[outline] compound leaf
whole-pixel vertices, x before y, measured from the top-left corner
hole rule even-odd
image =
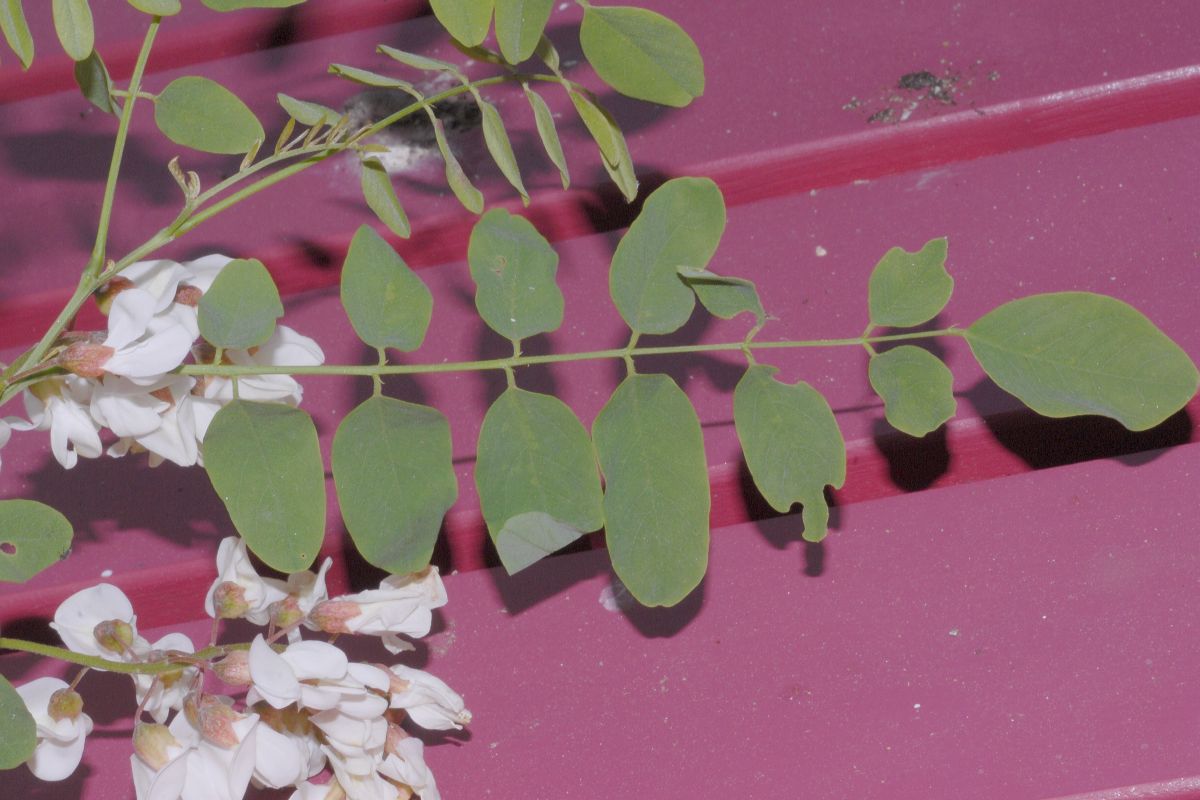
[[[557,329],[562,324],[564,305],[563,295],[555,280],[559,256],[530,222],[503,209],[494,209],[485,213],[472,230],[468,250],[468,260],[472,277],[476,285],[475,305],[486,324],[505,338],[516,340]]]
[[[367,158],[362,161],[361,189],[367,204],[381,222],[393,233],[403,238],[407,238],[411,232],[410,224],[396,194],[389,175],[377,158]]]
[[[33,39],[25,17],[21,0],[0,0],[0,28],[9,46],[18,57],[22,64],[23,68],[28,69],[33,60],[35,49]]]
[[[1056,417],[1095,414],[1111,417],[1132,431],[1151,429],[1181,409],[1195,395],[1200,377],[1188,354],[1137,310],[1116,298],[1085,292],[1064,292],[1037,295],[1008,302],[978,319],[964,334],[979,364],[998,385],[1041,415]]]
[[[705,83],[703,61],[695,43],[680,26],[665,16],[642,8],[615,6],[595,6],[585,2],[585,11],[580,30],[580,40],[585,55],[601,79],[624,95],[669,106],[683,107],[703,93]]]
[[[763,496],[776,511],[787,513],[795,501],[803,504],[804,539],[818,542],[826,536],[829,513],[824,491],[826,484],[840,489],[846,478],[846,454],[844,440],[828,403],[820,393],[803,381],[793,385],[784,384],[773,378],[775,367],[755,366],[748,369],[736,387],[734,397],[735,426],[750,473]]]
[[[324,124],[333,124],[341,118],[342,114],[328,107],[318,103],[300,100],[283,93],[277,93],[276,98],[282,108],[301,125],[312,127]]]
[[[56,33],[65,52],[75,61],[82,61],[92,52],[94,45],[94,26],[92,14],[87,0],[52,0],[52,14]]]
[[[921,437],[935,430],[955,415],[956,401],[953,392],[953,375],[943,362],[931,353],[919,347],[904,345],[872,356],[869,365],[869,379],[872,387],[884,402],[886,418],[893,427],[912,436]]]
[[[383,396],[370,397],[342,420],[333,440],[331,459],[334,482],[346,527],[359,552],[369,563],[393,573],[413,573],[425,567],[430,561],[443,516],[457,497],[457,480],[453,468],[450,431],[446,418],[436,409]]]
[[[261,124],[250,109],[234,94],[216,82],[199,76],[186,76],[172,81],[159,95],[155,105],[155,122],[164,135],[177,144],[206,152],[222,154],[239,154],[248,152],[264,140],[265,134]]]
[[[754,283],[748,280],[734,277],[722,276],[707,270],[682,266],[677,268],[678,274],[694,292],[706,309],[712,314],[723,319],[731,319],[742,313],[748,312],[754,314],[757,325],[761,326],[767,319]]]
[[[495,23],[496,35],[502,55],[511,64],[517,64],[531,57],[538,43],[554,5],[554,0],[495,0]]]
[[[305,411],[282,404],[234,400],[215,414],[203,441],[204,464],[213,486],[226,507],[235,526],[251,550],[269,566],[282,572],[294,572],[309,568],[321,544],[325,526],[326,500],[323,464],[314,423]]]
[[[527,83],[523,83],[523,88],[534,114],[535,122],[539,137],[549,158],[559,171],[564,190],[569,187],[570,179],[565,157],[551,110],[545,100]]]
[[[473,46],[480,45],[487,36],[491,21],[493,8],[493,0],[431,0],[431,6],[434,14],[451,36],[466,45]]]
[[[952,293],[954,282],[944,267],[947,251],[947,241],[944,237],[928,241],[917,253],[910,253],[898,247],[891,248],[876,265],[869,280],[868,297],[870,319],[873,326],[910,327],[919,325],[933,318],[944,308]]]
[[[23,582],[65,557],[70,551],[74,531],[70,523],[60,512],[42,503],[24,499],[0,500],[0,582]]]
[[[36,723],[26,706],[22,698],[7,679],[0,675],[0,735],[0,770],[14,769],[29,760],[34,753],[37,742],[37,730]]]
[[[603,524],[602,496],[595,451],[585,429],[564,402],[552,396],[509,387],[491,406],[481,427],[475,476],[484,519],[506,569],[512,574],[579,537],[584,532],[596,530]]]
[[[98,52],[94,49],[85,59],[75,62],[74,69],[74,77],[84,97],[95,106],[106,113],[115,114],[119,110],[113,102],[111,94],[112,84],[110,75]]]
[[[356,333],[362,341],[375,348],[391,347],[407,352],[416,350],[423,342],[432,314],[432,296],[428,288],[386,241],[368,226],[362,225],[354,235],[343,266],[341,281],[341,301]]]
[[[486,146],[493,159],[509,183],[518,191],[525,205],[529,204],[529,197],[522,180],[518,164],[501,116],[496,106],[476,95],[476,102],[482,114],[482,126]]]
[[[632,167],[632,163],[625,138],[610,114],[585,94],[568,86],[568,93],[581,119],[600,149],[602,157],[602,164],[627,201],[633,202],[637,195],[638,183]]]
[[[714,182],[706,178],[678,178],[666,182],[648,197],[641,212],[618,244],[612,260],[610,275],[610,292],[620,314],[631,329],[641,333],[664,334],[674,332],[687,321],[694,307],[695,295],[677,272],[680,265],[704,270],[719,242],[725,225],[725,207],[721,193]]]
[[[201,335],[213,345],[225,348],[251,348],[265,343],[274,332],[276,321],[284,312],[278,290],[266,267],[257,259],[238,259],[228,263],[220,272],[198,303],[198,322]]]
[[[675,605],[698,585],[706,570],[708,556],[710,493],[702,436],[698,418],[687,396],[666,376],[658,374],[633,374],[624,379],[594,421],[593,437],[606,483],[603,505],[609,552],[615,572],[637,600],[646,605]]]

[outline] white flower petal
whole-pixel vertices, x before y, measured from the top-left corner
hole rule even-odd
[[[283,708],[297,701],[300,697],[300,684],[288,663],[268,645],[260,633],[252,642],[249,653],[249,668],[252,681],[259,696],[274,708]]]
[[[114,659],[114,653],[100,648],[93,632],[96,625],[107,620],[119,620],[133,625],[136,633],[136,619],[130,601],[119,588],[110,584],[102,583],[76,593],[62,602],[56,611],[54,620],[51,624],[67,647],[74,652]]]

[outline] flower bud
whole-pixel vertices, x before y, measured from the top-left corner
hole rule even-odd
[[[115,298],[120,292],[130,288],[134,288],[135,284],[132,280],[118,275],[109,280],[94,296],[97,305],[103,314],[108,315],[112,304]]]
[[[58,721],[66,719],[73,720],[77,719],[82,712],[83,702],[81,695],[69,688],[64,688],[56,691],[51,695],[47,712],[51,719]]]
[[[384,752],[387,754],[396,755],[402,758],[399,743],[410,736],[397,724],[389,721],[386,736]]]
[[[170,759],[168,747],[180,747],[180,744],[165,725],[157,724],[138,723],[135,727],[133,737],[133,745],[135,753],[155,771],[161,770]]]
[[[100,646],[105,649],[117,654],[125,654],[134,643],[135,633],[131,625],[124,621],[115,619],[100,622],[93,628],[93,634]]]
[[[280,629],[291,628],[304,618],[304,613],[300,608],[296,597],[291,595],[284,599],[273,603],[268,608],[271,623]]]
[[[232,748],[237,746],[240,740],[232,725],[243,717],[220,697],[215,695],[202,695],[198,702],[190,698],[185,703],[184,711],[189,721],[197,728],[204,739],[223,748]]]
[[[176,304],[192,307],[197,307],[200,300],[203,295],[203,291],[197,287],[189,285],[181,284],[177,288],[174,300]]]
[[[329,633],[346,633],[350,632],[345,622],[361,614],[361,609],[357,602],[336,599],[323,601],[315,606],[309,615],[309,621],[321,631]]]
[[[250,610],[250,606],[245,597],[245,589],[233,581],[225,581],[217,586],[214,593],[213,600],[216,619],[234,619],[241,618]]]
[[[104,366],[112,357],[115,353],[114,348],[101,344],[85,341],[70,344],[57,358],[58,364],[69,372],[86,378],[97,379],[104,375]]]
[[[227,685],[240,687],[252,685],[252,681],[249,666],[249,653],[244,650],[234,650],[213,665],[213,669],[218,678]]]

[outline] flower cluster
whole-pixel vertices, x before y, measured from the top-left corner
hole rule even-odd
[[[11,430],[48,430],[53,454],[64,468],[73,468],[79,457],[96,458],[103,452],[100,430],[109,428],[118,440],[107,449],[112,457],[132,451],[148,451],[152,467],[166,460],[186,467],[203,462],[200,447],[210,422],[221,407],[233,399],[232,380],[219,377],[193,378],[172,372],[190,358],[199,363],[212,363],[216,350],[199,338],[197,304],[230,258],[213,254],[185,264],[162,260],[135,263],[117,274],[97,297],[108,316],[107,332],[66,334],[51,364],[66,371],[35,383],[23,394],[28,421],[10,417],[0,421],[0,447],[8,440]],[[280,324],[269,341],[251,350],[225,350],[222,362],[241,366],[270,365],[318,365],[325,359],[320,347],[312,340]],[[239,379],[238,396],[244,399],[299,404],[302,387],[288,375],[270,375]]]
[[[146,665],[156,670],[132,676],[139,709],[133,735],[132,771],[137,800],[238,800],[250,787],[292,788],[291,800],[402,800],[416,796],[429,800],[441,797],[424,757],[424,744],[400,726],[405,719],[426,730],[458,729],[472,718],[461,697],[437,677],[412,667],[351,661],[334,643],[301,636],[301,630],[338,634],[354,632],[379,636],[392,653],[413,647],[399,636],[422,637],[430,631],[433,610],[446,602],[445,590],[435,567],[414,575],[388,577],[378,589],[329,599],[324,582],[329,558],[318,572],[293,573],[285,580],[258,575],[240,538],[227,538],[218,549],[218,576],[207,595],[206,610],[214,620],[240,618],[268,627],[247,645],[214,645],[197,652],[188,637],[174,632],[152,644],[139,635],[131,603],[118,588],[104,583],[73,595],[58,608],[52,625],[71,651],[112,661]],[[37,724],[38,745],[27,765],[39,779],[51,781],[67,778],[79,764],[92,723],[75,688],[55,678],[41,678],[17,688]],[[220,684],[240,695],[240,699],[214,690]],[[312,780],[328,771],[328,783]]]

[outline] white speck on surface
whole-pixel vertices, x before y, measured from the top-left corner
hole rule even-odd
[[[816,257],[824,257],[829,252],[823,246],[817,245],[814,250]]]
[[[922,704],[918,703],[914,703],[913,707],[915,711],[916,710],[920,710]]]
[[[569,7],[569,3],[565,2],[559,4],[558,9],[559,11],[563,11],[567,9]]]
[[[105,569],[99,574],[103,578],[107,578],[113,575],[113,569]]]
[[[955,637],[959,636],[960,632],[958,628],[952,628],[948,633],[949,636]]]

